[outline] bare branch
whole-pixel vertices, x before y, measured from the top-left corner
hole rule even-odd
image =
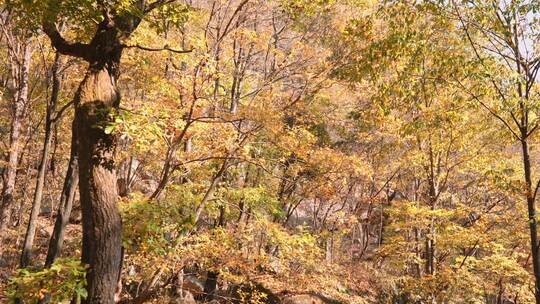
[[[180,54],[184,54],[189,53],[193,51],[193,49],[185,50],[180,50],[171,48],[167,45],[165,45],[161,48],[156,48],[143,46],[138,44],[134,45],[123,45],[124,48],[135,48],[140,49],[146,51],[168,51],[174,53]]]
[[[476,95],[472,92],[470,92],[458,79],[457,82],[462,89],[471,96],[471,98],[475,100],[493,116],[503,123],[505,126],[511,133],[516,139],[521,140],[521,136],[518,135],[507,121],[488,106]],[[515,119],[513,113],[510,114],[512,114],[512,118]]]

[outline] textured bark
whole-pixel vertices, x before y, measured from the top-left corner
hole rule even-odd
[[[531,167],[528,143],[526,137],[522,135],[521,143],[522,147],[522,154],[524,170],[524,176],[526,183],[526,198],[528,210],[530,239],[531,253],[532,257],[533,271],[535,278],[535,293],[536,303],[540,303],[540,271],[539,248],[537,228],[537,218],[535,202],[535,198],[532,187],[532,178]],[[526,130],[521,132],[525,134]]]
[[[98,303],[105,304],[114,303],[114,295],[121,265],[121,219],[117,204],[118,198],[114,160],[115,141],[113,135],[104,133],[104,127],[109,121],[119,101],[119,95],[116,89],[114,77],[107,68],[90,68],[79,89],[75,120],[75,127],[79,141],[78,153],[79,157],[79,177],[80,199],[82,209],[83,239],[82,262],[91,266],[87,276],[87,288],[89,296],[83,303]]]
[[[435,160],[433,151],[430,139],[429,144],[429,156],[430,164],[428,172],[428,181],[429,188],[428,199],[431,210],[434,211],[437,209],[437,204],[438,196],[440,192],[439,186],[437,182],[437,173],[435,172],[440,172],[439,162]],[[431,222],[426,236],[425,255],[425,270],[426,274],[433,275],[435,274],[436,258],[435,253],[436,255],[436,240],[435,219],[431,217]]]
[[[0,234],[3,234],[11,219],[11,215],[13,206],[13,198],[17,174],[17,170],[20,148],[20,140],[24,108],[28,101],[28,82],[31,57],[31,50],[27,43],[24,47],[21,65],[14,68],[14,79],[16,91],[14,97],[14,101],[12,109],[12,120],[10,134],[10,141],[9,150],[3,183],[0,212]],[[2,236],[0,235],[0,245]]]
[[[82,303],[114,304],[114,297],[121,270],[122,249],[121,220],[118,204],[117,181],[114,160],[114,153],[116,141],[114,136],[105,132],[106,126],[112,122],[119,106],[120,96],[117,90],[116,82],[122,47],[119,38],[119,31],[106,20],[99,27],[83,58],[89,61],[89,67],[83,80],[80,84],[74,99],[75,105],[74,132],[76,139],[79,164],[79,186],[83,233],[82,242],[82,263],[89,265],[87,276],[87,286],[88,296]]]
[[[87,286],[88,296],[82,303],[109,304],[114,303],[114,297],[121,270],[122,251],[121,220],[118,204],[117,181],[114,160],[114,153],[116,141],[113,135],[104,133],[106,126],[110,123],[119,107],[120,97],[116,84],[119,74],[120,61],[125,42],[141,22],[143,15],[168,2],[159,0],[149,3],[143,0],[136,0],[130,3],[132,10],[142,14],[118,13],[107,2],[103,2],[103,19],[97,26],[95,34],[89,43],[71,42],[65,39],[58,31],[51,18],[45,19],[42,28],[44,32],[50,39],[52,44],[59,53],[84,59],[89,65],[86,75],[80,84],[74,99],[75,105],[74,131],[78,142],[79,170],[79,187],[83,229],[82,246],[82,262],[89,266],[87,274]]]
[[[55,121],[54,117],[58,101],[60,86],[59,70],[60,60],[60,56],[57,52],[52,69],[52,87],[51,98],[47,105],[44,142],[38,172],[30,217],[25,237],[20,264],[22,268],[28,266],[31,260],[32,249],[35,236],[37,220],[41,207],[42,197],[44,184],[49,161],[49,156],[51,148]]]
[[[50,266],[60,254],[63,244],[66,225],[68,224],[79,180],[78,171],[78,155],[77,138],[75,134],[72,135],[71,149],[71,153],[69,162],[60,199],[60,203],[56,218],[53,232],[49,244],[45,265]]]

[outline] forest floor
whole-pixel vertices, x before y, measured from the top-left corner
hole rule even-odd
[[[20,262],[20,258],[21,248],[24,241],[24,232],[26,225],[21,224],[10,229],[4,242],[5,248],[1,248],[0,267],[0,303],[8,302],[5,293],[9,283],[9,279],[16,271]],[[38,266],[43,266],[46,256],[49,242],[54,226],[55,219],[50,216],[39,216],[36,237],[34,245],[35,250],[33,253],[33,265]],[[64,246],[62,252],[66,253],[70,256],[79,256],[81,247],[80,243],[82,231],[80,224],[75,219],[74,223],[70,222],[66,227]]]

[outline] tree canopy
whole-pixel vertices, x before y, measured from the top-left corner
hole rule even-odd
[[[540,303],[540,245],[538,227],[540,92],[537,77],[540,66],[540,2],[529,0],[410,1],[406,0],[0,0],[0,171],[3,185],[0,200],[0,302],[15,303],[336,303]]]

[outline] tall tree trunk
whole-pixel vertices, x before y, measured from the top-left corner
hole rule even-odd
[[[30,218],[28,224],[21,256],[20,266],[23,268],[29,265],[34,241],[38,215],[40,213],[44,184],[49,160],[49,156],[52,143],[54,124],[56,123],[54,115],[55,115],[60,87],[59,69],[60,61],[60,56],[57,52],[52,69],[52,87],[51,98],[47,105],[44,143],[37,177]]]
[[[530,159],[528,143],[526,137],[526,130],[522,134],[521,144],[524,170],[524,176],[526,184],[526,198],[528,210],[530,237],[530,241],[532,260],[534,276],[535,276],[535,293],[536,303],[540,304],[540,272],[539,247],[537,229],[537,219],[535,203],[535,199],[532,187],[532,179]]]
[[[17,168],[20,149],[20,139],[23,115],[24,115],[24,108],[28,102],[28,90],[29,72],[31,57],[31,52],[29,44],[27,42],[24,47],[21,65],[16,67],[14,78],[16,90],[12,110],[12,120],[10,134],[10,141],[8,157],[3,182],[0,213],[0,248],[2,241],[2,236],[11,219],[11,215],[13,206],[13,198],[17,174]]]
[[[50,266],[60,254],[63,244],[66,225],[68,224],[79,180],[78,169],[78,156],[77,137],[74,133],[71,140],[71,153],[60,200],[59,208],[57,214],[54,229],[49,244],[45,265]]]
[[[425,270],[426,274],[431,275],[435,274],[434,273],[434,250],[435,250],[434,246],[434,242],[431,236],[428,236],[426,240],[426,259]],[[433,233],[433,229],[431,225],[430,226],[429,233],[430,235]]]
[[[83,233],[82,262],[91,266],[87,275],[87,283],[88,297],[83,303],[112,304],[119,276],[121,265],[122,224],[118,205],[117,181],[114,162],[115,137],[105,132],[105,126],[111,122],[111,118],[119,104],[119,94],[116,87],[115,76],[112,72],[109,63],[104,66],[91,66],[80,86],[76,99],[75,129],[79,140],[78,152],[79,156],[79,185],[82,214]]]
[[[213,300],[215,293],[217,289],[217,284],[219,276],[219,271],[207,271],[207,277],[204,284],[204,289],[202,299],[206,302]],[[219,209],[220,212],[219,217],[216,223],[216,227],[225,227],[225,209],[222,205]]]
[[[431,210],[434,211],[437,209],[436,203],[437,205],[438,194],[440,190],[437,181],[437,172],[439,172],[438,163],[434,158],[434,154],[431,142],[431,136],[429,142],[429,157],[430,163],[428,173],[428,181],[429,189],[428,198]],[[435,221],[436,219],[432,217],[431,220],[426,237],[426,246],[425,251],[426,259],[425,270],[426,274],[431,275],[435,275],[435,237],[436,233],[435,226]]]
[[[102,3],[103,20],[97,25],[96,31],[90,43],[70,42],[63,37],[50,19],[43,19],[42,29],[58,52],[83,59],[89,63],[88,70],[78,89],[74,99],[75,109],[74,128],[78,143],[79,171],[79,187],[83,229],[82,246],[82,263],[89,265],[87,276],[87,298],[83,300],[83,304],[113,304],[116,290],[121,272],[122,256],[122,226],[120,213],[118,209],[118,198],[117,181],[114,162],[114,152],[116,145],[115,137],[105,131],[108,124],[112,123],[119,107],[120,95],[117,89],[116,81],[120,73],[120,61],[125,42],[139,25],[144,15],[163,5],[169,1],[157,1],[150,3],[144,0],[130,1],[129,8],[120,14],[107,3]],[[129,13],[136,10],[137,14]]]

